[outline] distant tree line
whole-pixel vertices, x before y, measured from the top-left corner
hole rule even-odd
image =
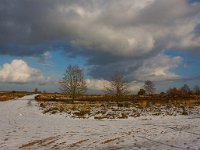
[[[76,65],[69,65],[66,70],[64,74],[63,79],[59,82],[60,84],[60,90],[64,93],[71,97],[72,100],[74,100],[85,93],[87,91],[87,87],[85,78],[83,70],[78,66]],[[125,80],[124,75],[118,72],[113,74],[109,83],[105,88],[105,93],[106,95],[110,95],[114,100],[120,101],[124,99],[129,95],[130,95],[129,87],[129,83]],[[161,92],[160,95],[167,95],[173,97],[177,97],[182,96],[186,97],[189,96],[193,94],[200,95],[200,87],[197,85],[192,88],[194,89],[190,89],[190,87],[186,84],[185,84],[180,88],[175,88],[177,87],[170,88],[165,92]],[[156,89],[155,85],[152,81],[148,80],[144,82],[144,87],[139,90],[137,95],[141,96],[144,95],[151,95],[155,93]]]
[[[186,97],[192,95],[200,95],[200,87],[197,85],[194,86],[193,89],[189,89],[191,88],[186,84],[185,84],[180,88],[175,88],[177,87],[170,88],[167,90],[167,94],[173,97],[177,97],[179,96]]]

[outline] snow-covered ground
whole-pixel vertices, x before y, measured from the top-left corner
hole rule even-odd
[[[200,115],[176,116],[145,116],[120,120],[105,120],[83,119],[72,119],[68,118],[64,115],[55,114],[53,115],[42,114],[34,100],[34,95],[30,96],[26,96],[20,99],[11,101],[0,102],[0,150],[31,149],[39,149],[43,150],[47,149],[96,149],[94,150],[103,149],[153,149],[170,149],[168,150],[179,149],[200,150]]]

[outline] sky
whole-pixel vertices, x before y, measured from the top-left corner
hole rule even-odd
[[[59,92],[59,86],[58,82],[61,80],[66,69],[69,64],[75,65],[79,65],[84,71],[89,91],[101,91],[111,78],[112,74],[119,71],[124,73],[125,78],[130,84],[130,90],[134,93],[143,87],[145,81],[150,80],[154,82],[156,86],[156,93],[164,91],[171,87],[180,87],[184,84],[188,84],[192,87],[200,84],[200,1],[198,0],[100,0],[35,0],[0,0],[0,90],[26,90],[31,91],[37,88],[42,91],[55,92]]]

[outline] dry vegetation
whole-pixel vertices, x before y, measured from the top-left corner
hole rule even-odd
[[[41,94],[35,97],[36,100],[39,101],[55,101],[59,102],[57,101],[68,103],[80,103],[82,100],[82,102],[85,101],[95,102],[96,101],[103,101],[108,100],[108,96],[100,95],[83,95],[78,98],[77,99],[73,101],[72,98],[69,98],[71,97],[64,94],[59,94],[47,93],[43,93],[45,94]]]
[[[153,115],[175,115],[179,114],[182,115],[186,115],[190,113],[196,106],[200,105],[200,96],[195,95],[191,95],[186,97],[173,97],[168,95],[156,94],[152,95],[134,96],[127,96],[124,100],[120,101],[116,101],[111,97],[103,95],[86,95],[79,98],[73,101],[69,97],[62,94],[41,94],[36,97],[36,99],[39,103],[40,108],[43,110],[43,113],[55,114],[56,113],[65,113],[68,117],[77,118],[87,118],[102,119],[106,118],[111,119],[121,119],[131,117],[138,117],[147,113]]]
[[[118,105],[128,105],[132,104],[137,105],[143,107],[148,107],[152,105],[158,106],[167,105],[165,104],[181,105],[185,105],[190,107],[195,106],[200,104],[200,95],[177,96],[172,96],[165,94],[161,94],[141,95],[131,95],[127,96],[122,100],[120,102],[116,100],[112,96],[106,95],[84,95],[80,97],[73,101],[72,100],[70,97],[64,94],[56,94],[50,93],[47,93],[43,94],[37,95],[35,99],[38,101],[47,102],[53,101],[51,102],[62,102],[72,104],[80,104],[85,102],[92,103],[96,103],[100,106],[101,104],[106,102],[109,103],[118,103]]]
[[[23,149],[29,149],[30,147],[37,146],[44,147],[49,145],[53,143],[60,138],[57,136],[53,136],[55,137],[50,137],[38,140],[30,141],[29,143],[23,144],[18,148]]]
[[[11,100],[22,97],[28,95],[32,94],[34,93],[26,92],[18,92],[12,91],[14,92],[1,92],[0,95],[0,101],[4,101]]]

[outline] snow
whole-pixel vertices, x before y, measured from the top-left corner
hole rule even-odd
[[[134,149],[132,150],[141,149],[165,149],[174,150],[178,149],[185,150],[200,150],[200,117],[198,114],[185,116],[180,115],[176,116],[155,116],[149,115],[133,118],[117,120],[113,120],[77,119],[71,119],[62,114],[57,114],[51,115],[42,113],[37,106],[37,102],[34,101],[34,95],[30,95],[17,100],[15,100],[0,102],[0,150],[31,149],[47,150],[50,149],[100,149]]]

